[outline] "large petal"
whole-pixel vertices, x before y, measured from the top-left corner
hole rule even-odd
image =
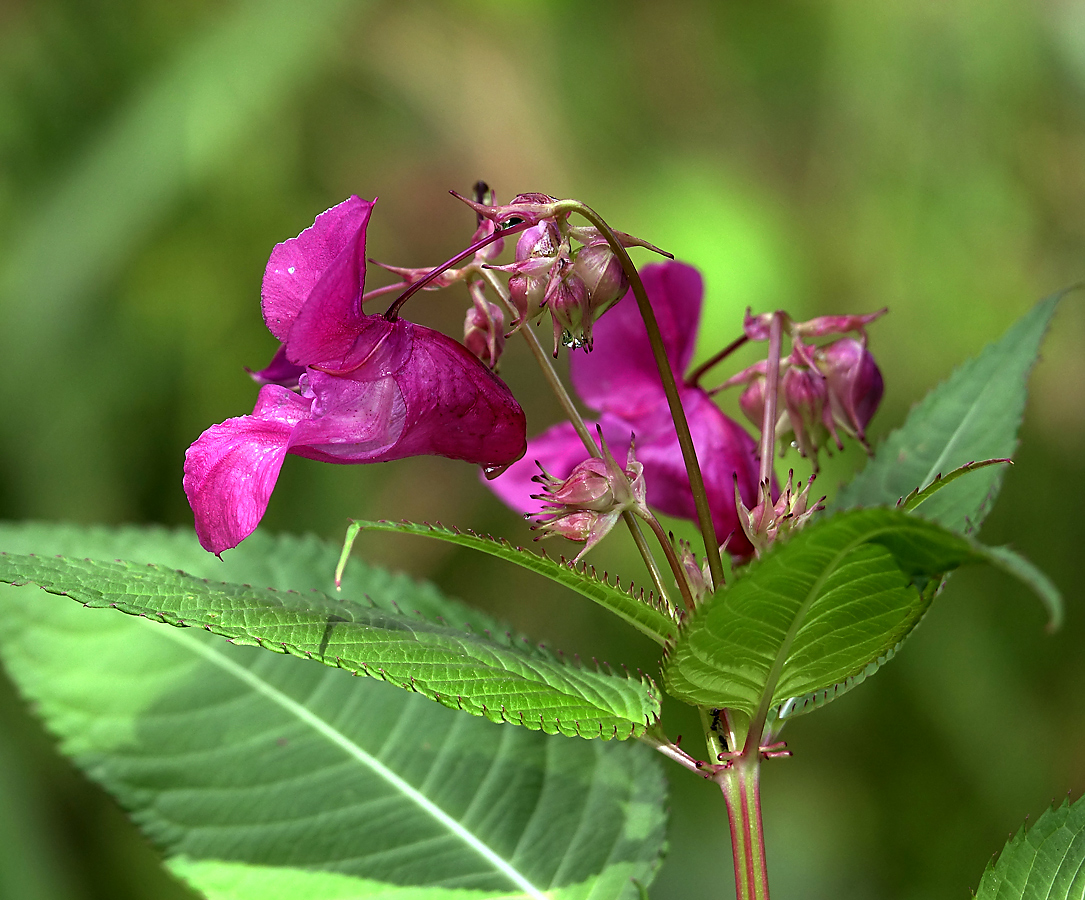
[[[657,405],[663,390],[644,324],[635,299],[631,292],[594,324],[594,349],[589,353],[572,353],[570,364],[571,379],[580,397],[592,408],[631,418],[647,413]],[[645,266],[640,273],[657,319],[669,359],[677,379],[681,379],[692,358],[703,293],[703,282],[697,269],[683,263],[667,262]]]
[[[310,401],[278,385],[266,385],[261,390],[253,414],[231,419],[207,429],[187,451],[184,469],[184,488],[195,517],[196,531],[202,547],[216,554],[235,546],[255,529],[265,511],[296,425],[309,415]]]
[[[296,318],[317,285],[341,254],[361,245],[362,276],[358,279],[359,294],[364,272],[364,248],[365,230],[374,203],[352,196],[343,202],[319,215],[313,224],[296,237],[275,245],[265,271],[261,293],[263,314],[268,328],[281,341],[286,342]]]
[[[314,398],[312,417],[299,425],[294,434],[290,452],[320,460],[345,463],[386,461],[419,455],[438,455],[493,467],[507,465],[522,456],[526,446],[524,413],[506,385],[459,343],[438,332],[401,320],[392,323],[372,316],[365,330],[365,363],[343,375],[310,370],[304,379]]]

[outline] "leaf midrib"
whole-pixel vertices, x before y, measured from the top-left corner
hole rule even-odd
[[[920,482],[919,487],[930,483],[936,475],[940,474],[939,470],[962,433],[974,415],[980,401],[991,389],[992,381],[988,380],[984,385],[979,394],[973,399],[967,412],[946,442],[941,453],[931,466],[927,474]]]
[[[812,605],[816,600],[824,584],[836,570],[842,559],[859,547],[887,529],[875,530],[855,539],[836,554],[815,581],[797,612],[794,620],[785,636],[768,675],[761,699],[752,721],[753,725],[760,723],[762,728],[767,717],[774,693],[791,647]]]
[[[534,900],[548,900],[547,895],[536,886],[499,854],[398,775],[335,728],[302,705],[210,646],[193,638],[182,630],[166,626],[160,633],[245,684],[338,747],[382,779],[443,826],[453,835]]]

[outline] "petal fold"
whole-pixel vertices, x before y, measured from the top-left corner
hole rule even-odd
[[[202,546],[217,555],[235,546],[255,529],[265,511],[296,425],[308,415],[310,403],[302,397],[278,385],[267,385],[262,388],[253,414],[230,419],[206,430],[186,452],[183,485],[195,517],[196,532]]]

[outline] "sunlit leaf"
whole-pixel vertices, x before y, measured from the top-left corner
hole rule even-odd
[[[650,881],[662,848],[663,784],[649,750],[633,743],[566,740],[463,715],[409,693],[286,655],[236,645],[196,628],[174,628],[110,611],[89,609],[44,592],[0,587],[0,652],[10,675],[77,763],[115,795],[168,858],[171,868],[213,900],[403,898],[445,900],[503,897],[636,898],[633,880]],[[312,583],[326,584],[334,565],[335,549],[312,539],[250,539],[223,564],[198,550],[194,538],[157,531],[90,532],[82,538],[76,529],[2,527],[0,547],[132,556],[265,584],[277,568],[276,589],[295,588],[308,568]],[[373,580],[396,584],[402,598],[410,596],[411,582],[378,573]],[[346,581],[356,586],[377,570],[354,564]]]
[[[1052,584],[1029,567],[1027,571],[1002,559],[1005,549],[994,552],[965,537],[898,509],[875,509],[846,512],[811,525],[746,568],[733,584],[712,596],[690,620],[664,667],[667,691],[695,705],[733,708],[751,716],[798,698],[784,713],[804,711],[833,698],[890,656],[927,610],[942,575],[964,564],[983,562],[996,565],[1026,582],[1043,600],[1054,624],[1061,615],[1061,599]],[[801,700],[820,691],[820,697]]]

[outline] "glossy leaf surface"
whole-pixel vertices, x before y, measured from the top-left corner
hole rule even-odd
[[[685,629],[666,663],[664,673],[666,689],[687,702],[708,707],[728,707],[753,716],[760,707],[771,709],[796,698],[784,714],[793,714],[830,700],[891,655],[928,608],[942,575],[966,563],[988,562],[1022,578],[1043,600],[1054,623],[1061,617],[1061,597],[1045,577],[1014,554],[1012,564],[1002,557],[1005,547],[994,553],[969,539],[898,509],[871,509],[843,513],[811,525],[746,568],[733,584],[707,600]]]

